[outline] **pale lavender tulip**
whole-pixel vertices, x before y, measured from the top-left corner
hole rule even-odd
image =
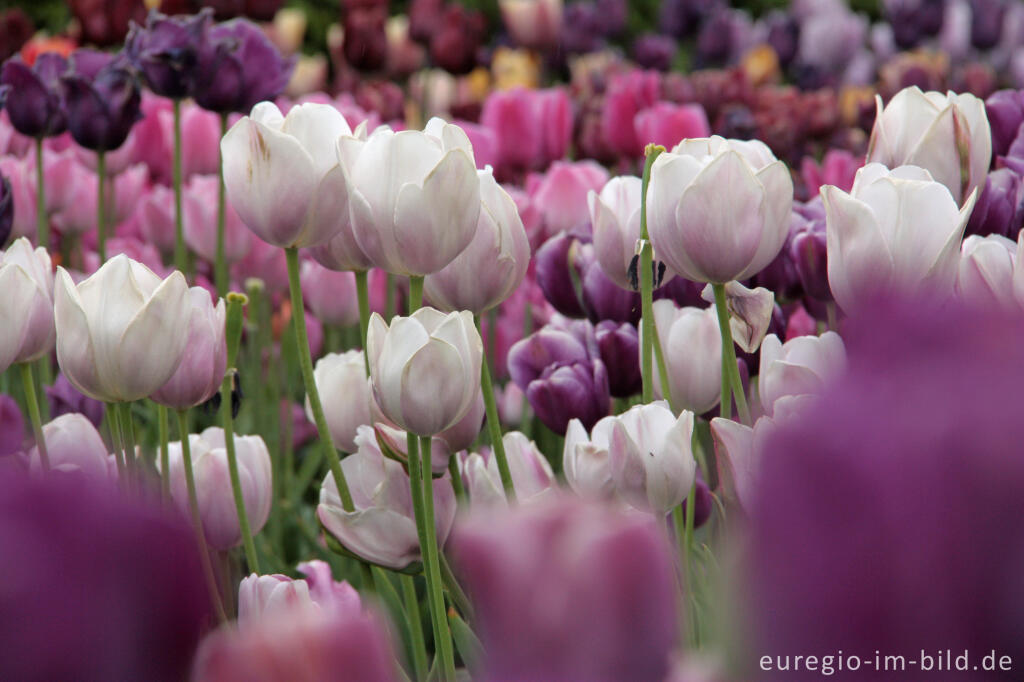
[[[319,559],[297,564],[297,570],[304,575],[309,587],[309,592],[312,599],[321,609],[335,610],[345,612],[354,612],[360,609],[362,605],[360,595],[348,582],[334,580],[330,565],[326,562]]]
[[[653,303],[653,314],[657,333],[663,350],[673,404],[682,409],[690,410],[697,414],[702,414],[713,408],[719,403],[721,395],[721,336],[714,307],[702,309],[690,307],[680,308],[670,299],[661,299]],[[653,379],[654,394],[660,398],[664,398],[659,373],[655,372]]]
[[[365,561],[400,571],[422,559],[414,516],[410,480],[401,464],[383,456],[371,426],[362,426],[356,438],[357,451],[341,461],[342,468],[351,491],[355,509],[350,512],[343,510],[332,473],[328,474],[322,485],[317,515],[324,529],[345,549]],[[455,497],[448,477],[434,482],[435,526],[439,545],[443,546],[453,523],[456,509]]]
[[[964,204],[976,188],[983,187],[992,157],[992,139],[984,101],[971,94],[923,92],[916,85],[898,92],[886,106],[876,94],[877,112],[866,161],[881,163],[891,168],[903,165],[919,166],[928,171],[934,179],[947,187],[958,205]]]
[[[502,439],[515,492],[517,503],[528,503],[542,498],[557,485],[551,466],[534,442],[518,431],[505,433]],[[471,453],[461,460],[460,467],[473,507],[500,505],[507,505],[507,499],[502,483],[496,460],[489,448],[478,453]]]
[[[395,317],[389,326],[376,312],[371,317],[367,337],[367,352],[374,394],[385,416],[399,426],[417,435],[432,436],[452,426],[470,410],[480,390],[480,376],[482,356],[482,342],[470,313],[465,311],[445,315],[431,308],[422,308],[409,317]]]
[[[401,463],[408,470],[407,432],[389,424],[383,416],[378,420],[375,414],[374,427],[377,443],[385,457]],[[433,474],[439,476],[448,470],[448,462],[455,452],[440,436],[435,436],[431,441],[430,467]],[[482,411],[476,416],[478,434],[481,419],[483,415]]]
[[[23,236],[27,237],[35,236],[36,232],[37,211],[36,204],[37,199],[34,178],[34,167],[28,159],[22,159],[12,156],[5,156],[0,159],[0,175],[4,176],[9,182],[9,194],[13,202],[13,218],[10,235],[16,237]]]
[[[602,431],[596,432],[594,438],[588,435],[587,430],[578,419],[572,419],[569,423],[566,433],[563,451],[563,472],[569,486],[576,494],[585,499],[596,500],[613,500],[616,496],[609,458],[607,435]]]
[[[793,186],[789,171],[761,141],[728,140],[715,136],[683,141],[671,151],[660,155],[652,166],[648,202],[648,228],[657,258],[678,274],[694,281],[718,283],[744,279],[756,274],[775,259],[786,241],[793,196]]]
[[[593,233],[593,241],[596,257],[604,274],[621,288],[634,291],[628,272],[637,252],[637,242],[640,238],[641,179],[634,176],[619,176],[607,182],[599,194],[592,190],[587,194]],[[674,275],[670,272],[666,272],[666,281]]]
[[[535,243],[542,243],[549,237],[563,231],[568,232],[586,225],[589,221],[587,198],[589,191],[599,191],[609,179],[609,174],[602,166],[591,160],[576,162],[556,161],[543,176],[530,177],[527,186],[532,204],[539,210],[543,224],[543,237],[539,237]]]
[[[69,472],[76,472],[94,481],[103,481],[117,477],[116,465],[112,465],[109,452],[102,438],[94,425],[82,414],[65,414],[42,426],[43,436],[46,446],[50,469],[54,471]],[[33,447],[29,453],[29,467],[34,472],[40,471],[40,460],[37,448]]]
[[[0,319],[5,320],[0,332],[0,368],[5,368],[14,363],[31,362],[49,353],[53,348],[55,340],[53,297],[53,278],[49,254],[43,246],[34,250],[26,237],[20,237],[4,252],[0,252],[0,290],[3,294],[0,298]]]
[[[480,213],[475,235],[467,247],[440,271],[428,275],[424,281],[424,295],[434,306],[444,311],[467,310],[475,314],[480,314],[500,304],[521,284],[529,265],[530,247],[524,227],[513,200],[496,182],[488,169],[478,172],[480,188]]]
[[[189,291],[189,301],[191,305],[187,345],[180,364],[169,381],[150,396],[157,403],[179,410],[185,409],[204,403],[220,390],[227,364],[227,350],[225,340],[225,328],[226,310],[224,300],[220,299],[214,304],[208,291],[201,287],[192,287]]]
[[[197,498],[206,540],[212,548],[225,551],[241,544],[242,536],[230,482],[224,431],[218,427],[209,427],[200,434],[189,434],[189,440],[193,464]],[[270,454],[262,438],[256,435],[235,435],[234,439],[243,499],[251,531],[254,535],[259,533],[268,518],[272,499],[272,478]],[[168,473],[172,496],[183,512],[188,512],[188,500],[181,441],[175,441],[169,445],[170,468]]]
[[[848,313],[852,313],[879,296],[925,294],[938,298],[951,296],[956,277],[959,245],[976,196],[973,191],[961,209],[947,186],[934,180],[928,170],[913,166],[904,166],[891,170],[879,163],[871,163],[858,171],[851,193],[846,193],[833,186],[822,187],[826,216],[829,285],[837,303]]]
[[[173,252],[175,240],[174,195],[172,188],[162,185],[157,185],[139,203],[136,212],[139,230],[144,238],[162,253],[167,254]],[[76,218],[84,218],[76,208],[68,211],[68,221],[71,231],[86,231],[77,228],[84,226],[84,222]],[[90,229],[96,225],[93,217],[90,225],[85,228]],[[59,227],[63,233],[66,229],[63,223]]]
[[[73,385],[89,397],[109,402],[136,400],[148,396],[169,380],[180,363],[187,345],[189,322],[192,312],[188,299],[188,288],[183,275],[176,271],[163,281],[147,267],[123,255],[116,255],[92,275],[76,286],[66,270],[58,268],[55,285],[55,318],[57,338],[57,356],[61,369]]]
[[[314,261],[302,261],[300,269],[300,280],[304,301],[313,313],[323,324],[344,327],[359,323],[359,311],[355,275],[349,271],[337,271],[326,268]]]
[[[216,245],[218,224],[217,207],[219,184],[218,175],[194,175],[186,186],[183,196],[183,221],[184,237],[188,247],[207,262],[212,263],[216,262]],[[228,203],[225,207],[224,255],[226,263],[235,263],[245,257],[250,249],[252,236],[243,223],[232,205]]]
[[[773,406],[784,397],[818,393],[828,383],[845,370],[846,360],[845,346],[840,336],[831,330],[820,336],[799,336],[782,343],[775,334],[767,336],[761,346],[758,388],[762,406],[767,414],[773,414]]]
[[[351,350],[343,353],[331,353],[319,359],[314,369],[314,378],[319,394],[322,398],[325,415],[332,439],[336,446],[345,452],[355,452],[357,431],[360,426],[373,424],[372,408],[373,400],[372,390],[367,379],[363,351]],[[307,398],[306,405],[306,416],[313,422],[313,415]]]
[[[542,50],[557,45],[562,25],[563,5],[562,0],[500,0],[499,5],[502,18],[510,34],[517,43],[526,48]]]
[[[240,629],[244,630],[252,627],[267,619],[279,618],[293,611],[300,610],[316,610],[317,608],[310,595],[308,583],[304,580],[296,580],[282,574],[260,575],[253,573],[240,581],[238,592],[238,624]]]
[[[1019,309],[1024,303],[1024,273],[1018,270],[1024,241],[1020,236],[1016,243],[1000,235],[993,234],[986,237],[971,234],[962,243],[957,275],[956,290],[958,296],[967,303],[982,306],[999,306],[1010,311]]]
[[[243,223],[264,241],[279,247],[308,247],[325,243],[338,232],[348,211],[349,190],[346,176],[335,151],[334,143],[341,135],[351,135],[351,130],[341,113],[329,105],[309,103],[293,107],[285,117],[273,103],[262,102],[230,129],[221,142],[227,196]]]

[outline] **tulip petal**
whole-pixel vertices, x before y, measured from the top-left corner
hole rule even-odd
[[[338,165],[337,141],[343,136],[351,136],[352,132],[345,118],[334,106],[309,102],[294,107],[289,111],[280,128],[281,132],[294,138],[312,159],[315,177],[322,177]]]
[[[827,267],[829,283],[838,304],[849,312],[855,308],[857,301],[866,294],[887,289],[894,275],[895,264],[887,242],[873,210],[870,206],[833,186],[826,186],[821,189],[827,217],[826,235],[828,259]]]
[[[58,267],[55,282],[55,322],[57,338],[57,359],[62,372],[73,385],[84,394],[98,400],[107,400],[97,370],[96,354],[88,322],[88,318],[78,291],[68,272],[62,267]]]
[[[432,339],[410,357],[402,374],[401,415],[408,430],[420,436],[432,436],[450,427],[464,415],[457,410],[464,404],[464,389],[463,384],[466,379],[461,355],[456,348],[447,342],[437,339]]]
[[[711,430],[714,437],[716,457],[718,462],[719,474],[727,488],[732,488],[732,492],[740,500],[741,504],[749,504],[751,492],[750,478],[753,462],[753,429],[733,421],[715,417],[711,422]]]

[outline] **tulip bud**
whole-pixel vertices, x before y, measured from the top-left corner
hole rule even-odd
[[[102,438],[94,425],[82,414],[66,414],[54,419],[42,427],[43,436],[46,446],[50,469],[54,471],[77,472],[94,481],[104,481],[116,478],[117,474],[116,465],[111,460],[110,454]],[[29,467],[34,472],[40,471],[40,460],[37,448],[33,447],[29,453]]]
[[[330,353],[317,361],[314,371],[314,379],[319,393],[323,398],[325,413],[332,440],[343,452],[354,452],[356,448],[355,439],[358,428],[362,425],[372,424],[371,407],[373,400],[370,386],[367,380],[363,352],[351,350],[344,353]],[[306,415],[312,422],[313,416],[307,400]]]
[[[403,570],[421,559],[420,548],[415,521],[409,477],[402,465],[383,456],[371,426],[361,426],[356,437],[356,451],[342,460],[341,466],[352,492],[355,508],[352,512],[343,510],[332,473],[327,475],[321,488],[317,515],[324,530],[346,550],[365,561],[396,570]],[[435,526],[439,546],[443,546],[453,523],[456,507],[454,492],[448,479],[434,482]]]
[[[535,274],[538,285],[549,303],[560,313],[569,317],[584,317],[585,315],[571,272],[575,269],[576,251],[580,248],[581,240],[575,235],[562,232],[548,239],[537,251],[535,257]]]
[[[608,500],[615,499],[615,483],[612,477],[608,449],[607,434],[602,431],[595,432],[593,439],[587,434],[587,430],[578,419],[571,419],[566,430],[563,454],[563,472],[570,488],[580,497],[593,500]]]
[[[217,197],[219,190],[219,177],[215,175],[194,175],[188,183],[183,194],[183,225],[185,242],[192,251],[209,263],[216,263],[218,221],[217,212]],[[225,209],[224,250],[224,259],[228,264],[240,261],[249,252],[252,238],[250,233],[231,204],[226,202]],[[173,248],[173,229],[168,240]]]
[[[204,403],[219,391],[227,367],[227,350],[225,340],[225,324],[226,312],[224,300],[220,298],[214,306],[209,292],[201,287],[192,287],[189,291],[189,300],[191,307],[187,343],[181,362],[168,382],[152,394],[151,398],[158,403],[180,411]]]
[[[0,252],[0,291],[5,292],[0,299],[0,318],[6,321],[0,333],[0,367],[5,368],[14,363],[31,362],[49,353],[53,347],[55,339],[53,300],[53,279],[49,254],[43,246],[33,250],[27,238],[21,237],[5,252]]]
[[[787,238],[793,193],[792,181],[787,169],[762,142],[729,140],[716,137],[686,140],[657,158],[651,169],[648,203],[648,226],[655,253],[676,273],[695,281],[722,283],[745,279],[757,273],[777,256]]]
[[[422,308],[409,317],[395,317],[388,326],[376,312],[370,320],[367,338],[367,351],[374,394],[385,416],[404,429],[420,436],[432,436],[452,426],[468,412],[480,390],[480,376],[482,356],[482,341],[469,313],[465,311],[445,315],[431,308]]]
[[[667,102],[658,102],[653,105],[638,112],[633,121],[636,136],[641,145],[654,144],[671,148],[685,139],[707,137],[712,133],[703,105],[697,104],[678,105]]]
[[[502,439],[518,504],[534,501],[557,486],[550,464],[534,443],[520,432],[512,431],[504,435]],[[495,457],[489,449],[479,453],[472,453],[464,458],[460,466],[474,508],[508,504]]]
[[[533,204],[539,210],[544,228],[544,236],[539,241],[563,231],[571,232],[581,228],[585,231],[590,219],[587,197],[590,191],[599,191],[607,183],[609,176],[605,168],[593,161],[588,160],[579,162],[555,161],[543,176],[531,177],[526,186]]]
[[[68,117],[68,127],[74,140],[84,148],[103,153],[121,147],[140,114],[140,92],[134,77],[122,63],[110,55],[86,49],[80,49],[71,54],[69,72],[62,77]]]
[[[255,626],[264,619],[280,618],[294,611],[306,610],[315,611],[316,607],[310,595],[308,583],[304,580],[295,580],[282,574],[258,575],[254,573],[241,580],[238,592],[238,627],[244,630]]]
[[[507,90],[501,90],[490,93],[484,103],[480,117],[481,124],[496,136],[498,177],[509,177],[526,170],[543,168],[564,157],[572,137],[573,120],[571,102],[565,91],[559,88],[536,90],[517,87]],[[531,4],[535,0],[513,0],[520,4]]]
[[[231,486],[227,484],[229,476],[224,430],[218,427],[209,427],[200,434],[189,434],[198,504],[206,539],[212,549],[227,550],[243,542]],[[233,435],[243,497],[247,516],[253,535],[258,534],[268,519],[272,498],[272,479],[270,454],[262,438],[257,435],[242,436]],[[189,503],[184,472],[182,445],[180,441],[169,443],[169,475],[172,497],[182,510],[186,511]]]
[[[133,23],[125,41],[125,53],[135,68],[139,70],[151,90],[159,95],[174,99],[181,99],[192,94],[198,59],[198,52],[212,23],[213,13],[209,8],[192,15],[169,17],[151,10],[144,27]]]
[[[1009,168],[1000,168],[988,174],[983,189],[979,195],[964,233],[984,236],[995,233],[1004,236],[1016,234],[1024,223],[1024,184],[1021,180],[1021,176]]]
[[[642,385],[642,378],[640,366],[639,337],[637,327],[629,323],[617,323],[606,319],[595,326],[595,336],[601,359],[608,371],[610,392],[613,397],[625,398],[640,392]]]
[[[313,313],[323,324],[344,327],[355,325],[359,322],[359,313],[355,277],[351,271],[332,271],[313,261],[302,261],[300,272],[300,280],[305,302]]]
[[[783,397],[818,393],[826,384],[845,370],[846,360],[845,348],[842,339],[834,332],[830,331],[820,336],[801,336],[782,343],[775,334],[767,336],[761,346],[760,363],[760,374],[758,380],[759,397],[766,413],[772,415],[774,405]]]
[[[63,133],[67,126],[64,98],[59,79],[68,69],[68,60],[58,53],[48,52],[40,55],[31,67],[19,57],[14,57],[4,62],[0,77],[0,104],[7,112],[13,127],[23,135],[36,138],[51,137]]]
[[[602,133],[610,149],[618,155],[635,158],[643,155],[643,145],[637,134],[635,122],[638,113],[656,104],[660,97],[660,74],[655,71],[637,71],[619,74],[612,77],[606,90],[601,122]]]
[[[129,401],[146,397],[168,382],[180,363],[187,346],[189,322],[193,310],[188,303],[188,287],[182,274],[176,271],[163,281],[147,267],[123,255],[117,255],[88,278],[76,286],[66,270],[58,268],[55,286],[55,314],[58,364],[71,383],[86,395],[106,402]]]
[[[593,232],[593,241],[597,259],[606,275],[619,286],[630,291],[635,290],[628,274],[637,250],[637,242],[640,238],[641,179],[634,176],[619,176],[607,182],[599,194],[592,190],[588,194],[588,203]]]
[[[703,309],[688,307],[679,309],[673,301],[662,299],[653,303],[653,310],[656,329],[663,350],[673,404],[679,408],[702,414],[712,409],[719,403],[721,395],[721,337],[714,306]],[[664,397],[658,372],[653,375],[653,393],[660,398]]]

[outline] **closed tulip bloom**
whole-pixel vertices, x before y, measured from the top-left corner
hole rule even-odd
[[[677,274],[695,281],[718,283],[745,279],[759,272],[777,256],[787,238],[793,195],[792,181],[786,165],[777,160],[765,144],[756,140],[746,141],[728,140],[715,136],[710,138],[684,140],[671,151],[660,155],[652,167],[649,189],[648,226],[655,253]]]
[[[504,434],[502,439],[518,503],[526,503],[539,499],[544,493],[558,487],[550,465],[535,443],[517,430]],[[473,507],[500,505],[508,504],[495,457],[488,450],[481,453],[471,453],[463,460],[461,468]]]
[[[561,29],[563,8],[562,0],[500,0],[499,5],[503,21],[510,34],[518,44],[528,48],[542,50],[557,44]]]
[[[175,240],[174,194],[172,188],[162,185],[155,185],[150,193],[143,197],[136,210],[136,214],[139,230],[143,238],[158,249],[161,253],[168,254],[173,251]],[[83,216],[80,208],[72,208],[66,220],[62,219],[58,227],[63,232],[84,232],[95,226],[95,217]],[[92,193],[96,193],[94,187]]]
[[[336,581],[333,577],[331,567],[327,562],[320,560],[312,560],[297,564],[297,571],[304,575],[309,587],[309,593],[314,603],[322,609],[351,613],[359,610],[362,605],[359,593],[347,581]]]
[[[990,124],[992,135],[992,154],[997,157],[1005,155],[1008,151],[1012,142],[1017,136],[1019,128],[1024,121],[1024,96],[1017,90],[1008,89],[998,91],[989,96],[985,101],[986,117]]]
[[[215,175],[194,175],[187,184],[183,196],[183,219],[184,237],[188,247],[207,262],[212,263],[216,261],[217,217],[217,196],[219,189],[219,177]],[[251,248],[252,236],[232,205],[228,203],[225,207],[224,258],[227,263],[235,263],[244,258]],[[171,229],[169,242],[173,249],[174,233]]]
[[[314,371],[314,379],[319,393],[322,397],[327,421],[334,443],[344,452],[356,452],[355,440],[359,426],[373,424],[371,409],[373,397],[366,373],[363,352],[356,350],[351,350],[343,353],[330,353],[317,361]],[[312,422],[313,416],[307,400],[306,415]]]
[[[133,23],[125,40],[124,50],[132,64],[142,75],[150,89],[156,94],[173,99],[181,99],[192,94],[199,52],[212,22],[213,11],[207,8],[194,15],[168,17],[156,11],[150,11],[144,27]]]
[[[615,154],[628,157],[640,157],[644,150],[642,142],[638,137],[634,123],[637,113],[654,105],[660,99],[661,77],[657,71],[647,71],[638,70],[614,75],[608,84],[601,112],[601,132],[606,144]]]
[[[573,120],[572,104],[567,93],[561,88],[538,90],[517,87],[507,90],[498,90],[490,93],[484,102],[480,117],[481,124],[495,136],[499,178],[525,170],[542,169],[552,162],[564,157],[572,138]],[[544,4],[544,0],[540,2],[515,0],[519,5]]]
[[[672,300],[662,299],[654,302],[653,309],[656,330],[663,349],[673,404],[682,409],[690,410],[697,414],[702,414],[715,407],[720,402],[721,380],[721,337],[714,307],[701,309],[691,307],[679,308]],[[653,377],[654,394],[660,398],[664,397],[658,372]]]
[[[46,386],[44,390],[48,400],[50,415],[55,418],[60,415],[78,413],[83,414],[95,427],[100,428],[104,413],[104,405],[100,402],[85,396],[76,389],[71,384],[63,374],[59,373],[51,386]]]
[[[357,451],[342,460],[341,466],[352,493],[355,510],[350,512],[343,510],[332,473],[327,475],[321,488],[317,516],[324,529],[348,551],[367,562],[401,571],[421,559],[420,546],[416,528],[409,477],[401,464],[383,456],[371,426],[362,426],[356,439]],[[434,482],[435,526],[439,545],[443,546],[453,523],[456,509],[454,492],[448,479]]]
[[[1000,235],[989,235],[985,237],[970,235],[962,242],[957,276],[956,289],[958,296],[967,303],[981,306],[995,305],[1011,311],[1024,304],[1024,272],[1018,270],[1018,265],[1024,243],[1019,236],[1017,244]]]
[[[588,194],[588,199],[596,257],[604,273],[619,286],[630,291],[634,290],[628,274],[630,265],[637,252],[637,241],[640,237],[640,212],[642,180],[634,176],[618,176],[608,181],[598,194],[592,189]],[[666,273],[670,279],[671,273]]]
[[[63,56],[53,52],[47,52],[38,56],[33,65],[29,66],[19,57],[14,57],[6,61],[0,71],[0,106],[7,111],[11,124],[20,133],[29,137],[42,138],[58,135],[66,130],[67,120],[63,93],[59,78],[68,70],[68,60]]]
[[[703,106],[699,103],[679,105],[668,102],[657,102],[656,104],[637,113],[634,119],[633,124],[638,141],[643,145],[651,143],[661,145],[670,148],[687,138],[703,138],[711,135],[711,129]]]
[[[768,335],[761,345],[758,387],[762,405],[768,414],[773,414],[773,405],[783,397],[818,393],[826,384],[845,370],[845,348],[840,336],[831,330],[820,336],[800,336],[782,343],[775,334]]]
[[[10,180],[0,171],[0,245],[6,244],[12,230],[14,215],[14,200]]]
[[[242,537],[230,481],[224,430],[218,427],[209,427],[200,434],[189,434],[198,505],[206,540],[213,549],[228,550],[241,544]],[[268,519],[272,498],[272,479],[270,454],[262,438],[257,435],[235,435],[234,440],[242,493],[252,534],[257,535]],[[188,501],[181,441],[175,441],[169,445],[170,474],[171,495],[183,511],[187,511]]]
[[[829,284],[836,301],[847,313],[852,313],[874,297],[894,293],[911,294],[920,293],[938,297],[949,297],[956,277],[959,244],[974,202],[973,192],[961,209],[946,186],[934,180],[927,170],[912,165],[890,170],[878,163],[870,163],[858,172],[852,191],[848,194],[832,186],[823,187],[822,192],[826,211]]]
[[[0,203],[6,206],[4,222],[8,225],[6,237],[2,244],[12,236],[35,236],[37,213],[37,200],[34,176],[34,168],[30,161],[12,156],[1,156],[0,161],[0,172],[5,181],[4,196],[0,198]]]
[[[599,191],[609,180],[608,170],[591,159],[577,162],[556,161],[543,176],[531,177],[527,186],[533,205],[540,211],[544,236],[537,243],[542,243],[546,238],[563,231],[568,232],[581,228],[585,229],[590,217],[587,198],[590,191]]]
[[[1014,236],[1024,224],[1024,184],[1020,175],[1012,168],[1003,167],[989,173],[979,194],[964,234],[986,235],[993,234]]]
[[[192,306],[188,329],[188,340],[181,362],[169,381],[150,396],[157,403],[179,410],[202,404],[219,391],[225,374],[227,362],[227,350],[225,340],[225,326],[226,310],[224,300],[219,298],[214,306],[209,292],[204,287],[192,287],[189,291],[189,301]]]
[[[983,186],[992,156],[992,139],[984,102],[971,94],[924,92],[914,85],[901,91],[885,106],[876,94],[877,113],[867,156],[868,162],[879,162],[891,168],[903,165],[914,165],[926,169],[934,179],[947,187],[958,205],[964,203],[975,189]]]
[[[104,481],[116,478],[117,474],[116,465],[111,461],[110,454],[97,428],[82,414],[65,414],[54,419],[42,427],[43,436],[46,446],[51,471],[75,472],[94,481]],[[40,462],[37,448],[33,447],[29,453],[29,464],[31,471],[40,472]]]
[[[454,260],[471,242],[476,231],[481,208],[481,192],[471,145],[465,133],[457,126],[433,118],[423,131],[406,130],[397,133],[380,127],[363,142],[351,137],[342,139],[339,145],[341,158],[355,157],[348,169],[352,183],[351,207],[354,235],[361,249],[376,266],[397,275],[424,275],[439,271]],[[357,156],[350,150],[358,146]]]
[[[280,247],[307,247],[324,243],[337,233],[348,210],[348,182],[335,152],[334,143],[341,135],[350,135],[351,131],[344,117],[333,106],[309,103],[293,107],[285,117],[273,103],[262,102],[232,127],[221,141],[227,197],[243,222],[262,240]]]
[[[0,367],[5,368],[12,364],[33,361],[49,353],[53,349],[55,338],[53,297],[53,278],[49,254],[43,246],[34,250],[28,240],[23,237],[15,241],[6,252],[0,252],[0,291],[4,292],[0,299],[0,319],[4,319],[4,325],[0,332]]]
[[[313,313],[323,324],[344,327],[355,325],[359,322],[359,311],[355,275],[349,271],[334,271],[326,268],[314,261],[302,261],[300,269],[300,279],[304,301]]]
[[[563,472],[570,489],[584,499],[597,500],[611,500],[617,497],[609,459],[607,432],[595,429],[593,436],[588,435],[587,430],[579,419],[571,419],[568,425],[563,448]]]
[[[470,410],[479,392],[482,355],[482,342],[470,313],[465,311],[445,314],[431,308],[422,308],[409,317],[395,317],[389,326],[376,312],[371,316],[367,337],[367,351],[374,394],[385,416],[404,429],[420,436],[432,436],[452,426]]]
[[[435,306],[444,311],[467,310],[475,314],[483,313],[504,301],[521,283],[526,273],[530,257],[530,247],[524,227],[513,200],[495,181],[491,172],[489,168],[478,172],[480,187],[480,210],[478,224],[472,241],[454,260],[439,271],[428,275],[424,281],[424,295]]]
[[[99,152],[114,150],[122,146],[140,115],[140,91],[133,75],[119,60],[115,60],[113,56],[84,49],[73,52],[70,59],[71,69],[62,78],[68,117],[68,127],[75,142],[87,149]]]
[[[70,382],[84,394],[107,402],[130,401],[146,397],[168,382],[180,363],[188,343],[188,331],[192,311],[185,277],[177,270],[163,280],[141,263],[119,253],[92,275],[76,286],[66,270],[58,268],[55,285],[55,314],[58,363]]]
[[[609,320],[604,320],[595,325],[595,337],[598,345],[600,356],[608,371],[610,392],[613,397],[625,398],[640,392],[642,387],[642,378],[639,357],[639,336],[637,327],[629,323],[619,323]]]
[[[251,574],[240,582],[238,594],[238,622],[240,628],[252,628],[262,620],[285,617],[294,610],[333,611],[344,613],[360,613],[361,602],[358,592],[346,582],[334,582],[329,564],[319,560],[299,564],[298,570],[307,575],[307,579],[293,579],[282,574],[263,575]]]

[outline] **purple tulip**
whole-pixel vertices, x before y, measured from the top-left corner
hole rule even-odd
[[[139,88],[133,76],[121,59],[116,59],[111,55],[86,49],[80,49],[71,54],[69,73],[62,78],[67,106],[68,127],[74,140],[83,147],[97,152],[115,150],[123,144],[140,115],[141,98]]]
[[[662,31],[679,39],[689,38],[697,31],[703,19],[726,5],[722,0],[664,0],[661,4],[661,9],[659,23]]]
[[[582,285],[582,304],[588,318],[595,323],[605,320],[620,322],[638,323],[640,318],[641,302],[639,293],[621,288],[605,274],[598,261],[592,243],[579,244],[574,254],[574,261],[571,265],[577,273]]]
[[[971,44],[978,49],[986,49],[994,47],[999,41],[1004,21],[1007,4],[1004,0],[970,0],[971,14]]]
[[[787,257],[792,264],[804,293],[817,300],[828,302],[834,300],[828,283],[827,262],[826,226],[824,216],[805,221],[795,211],[792,218],[800,222],[790,234]]]
[[[11,184],[6,176],[0,174],[0,247],[6,244],[11,234],[13,226],[14,210],[14,199]]]
[[[575,254],[585,237],[562,232],[547,240],[535,253],[535,270],[537,282],[545,297],[558,312],[569,317],[584,317],[585,313],[576,290],[570,270],[574,266]]]
[[[608,371],[610,394],[615,397],[629,397],[639,392],[642,387],[642,379],[639,361],[639,335],[635,325],[628,323],[619,323],[606,319],[595,326],[595,335],[601,358]]]
[[[63,373],[59,373],[52,386],[45,387],[51,418],[55,418],[65,414],[83,414],[98,429],[103,419],[104,409],[103,403],[82,394],[70,383]]]
[[[1024,593],[1019,586],[1024,563],[1024,460],[1019,456],[1024,424],[1019,418],[1019,374],[1006,369],[1024,364],[1024,319],[950,305],[940,311],[920,305],[882,305],[844,327],[850,370],[805,415],[767,441],[752,509],[746,602],[754,629],[750,650],[759,657],[803,651],[834,652],[873,658],[876,650],[897,654],[967,649],[978,661],[993,648],[1019,662],[1024,656]],[[865,667],[854,676],[859,680],[890,680],[894,673]],[[955,674],[965,680],[996,679],[980,669]],[[777,672],[757,679],[804,679],[798,674]]]
[[[1024,184],[1017,172],[1008,167],[998,169],[988,174],[985,185],[976,202],[965,231],[965,235],[970,234],[986,235],[997,234],[1014,238],[1024,222]]]
[[[561,38],[561,49],[565,52],[571,54],[583,54],[599,50],[604,42],[598,27],[599,21],[595,7],[591,3],[583,2],[576,2],[564,7],[563,22]]]
[[[156,94],[173,99],[181,99],[193,93],[199,51],[212,23],[213,11],[208,7],[194,15],[169,17],[153,10],[148,16],[144,27],[133,23],[126,39],[124,50],[133,66],[140,71],[150,89]]]
[[[7,110],[12,125],[19,132],[29,137],[39,138],[55,136],[65,131],[67,127],[67,119],[60,77],[68,70],[68,60],[56,53],[49,52],[40,54],[31,68],[18,56],[5,62],[0,73],[0,106]]]
[[[990,125],[992,137],[992,154],[994,158],[1007,154],[1011,144],[1017,136],[1021,125],[1024,121],[1024,94],[1020,91],[1007,89],[995,92],[986,99],[985,104],[987,117]]]
[[[235,19],[215,26],[210,29],[198,57],[194,99],[203,108],[221,113],[240,112],[247,113],[259,102],[276,98],[284,89],[290,78],[295,62],[294,58],[284,59],[258,26],[244,19]]]
[[[0,457],[17,453],[23,450],[25,434],[25,421],[17,402],[11,397],[7,395],[0,395]]]
[[[652,69],[660,71],[666,71],[670,70],[678,50],[678,46],[675,40],[668,36],[658,34],[648,33],[637,38],[634,42],[632,48],[633,60],[644,69]]]
[[[789,14],[775,9],[764,16],[762,20],[767,33],[765,40],[774,50],[778,58],[780,66],[787,67],[795,58],[799,44],[800,27],[796,20]]]
[[[665,539],[650,517],[626,514],[564,495],[534,505],[476,511],[456,528],[452,543],[454,566],[476,608],[476,627],[487,654],[481,679],[487,682],[524,682],[542,680],[565,682],[663,682],[669,669],[668,657],[678,633],[673,561]]]
[[[40,482],[13,470],[0,470],[0,516],[6,520],[0,527],[0,569],[5,577],[4,606],[0,611],[0,680],[185,680],[195,648],[212,615],[194,536],[186,522],[163,507],[125,498],[108,484],[93,483],[77,475],[52,476]]]
[[[934,36],[942,27],[945,2],[941,0],[883,0],[884,14],[892,29],[892,34],[896,45],[903,49],[909,49],[915,47],[926,37]]]

